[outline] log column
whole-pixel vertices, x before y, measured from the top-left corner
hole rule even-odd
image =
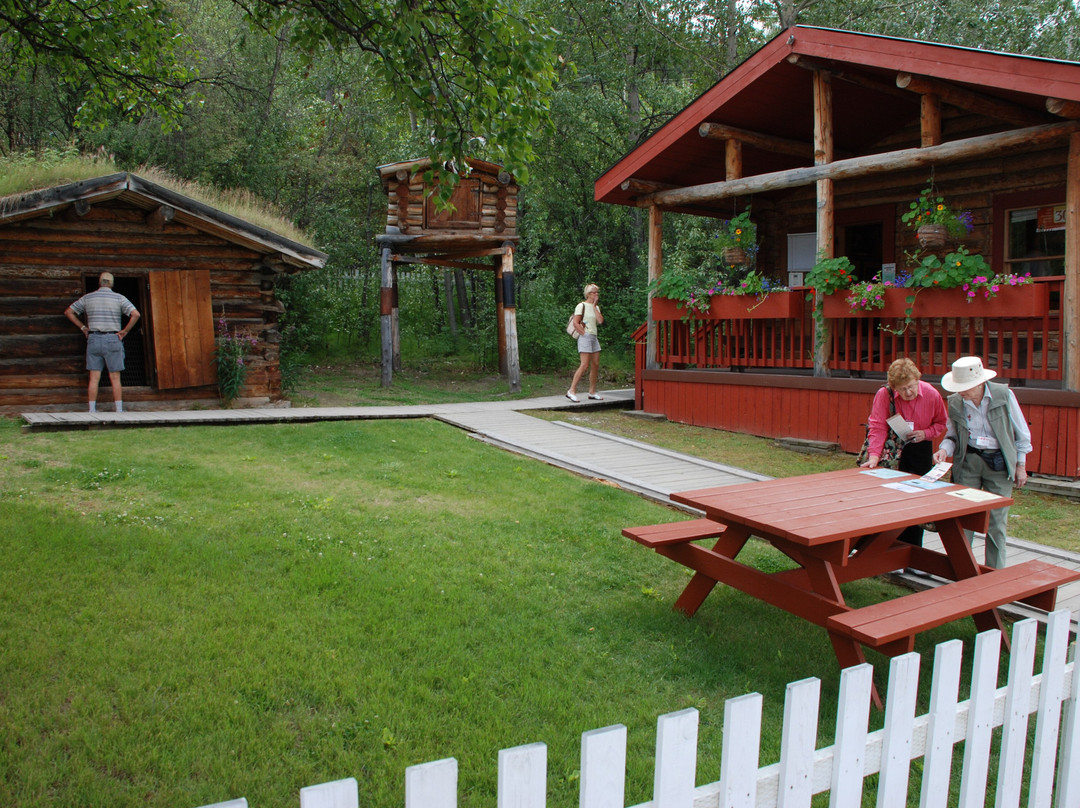
[[[516,325],[516,296],[514,278],[513,245],[508,243],[504,245],[505,253],[501,256],[503,313],[503,330],[505,334],[505,362],[510,392],[516,393],[521,391],[520,366]]]
[[[652,370],[659,368],[657,357],[657,338],[656,325],[652,315],[653,306],[652,301],[653,294],[651,287],[652,282],[660,277],[662,269],[662,210],[656,205],[650,205],[649,209],[648,230],[648,279],[650,284],[648,294],[647,317],[646,356],[645,367]]]
[[[834,154],[831,75],[823,71],[814,71],[813,76],[814,106],[814,152],[815,166],[832,163]],[[834,229],[834,180],[830,178],[816,180],[817,218],[817,232],[816,245],[818,258],[835,258]],[[815,320],[814,373],[816,377],[828,377],[831,348],[831,339],[827,322],[823,318]],[[821,305],[821,300],[816,300],[814,305]]]
[[[1064,390],[1080,391],[1080,133],[1075,133],[1070,137],[1067,169],[1066,208],[1065,282],[1062,298],[1062,365]]]
[[[387,247],[383,247],[381,254],[380,315],[381,357],[381,386],[386,387],[391,387],[394,365],[393,357],[394,343],[394,316],[391,250]]]

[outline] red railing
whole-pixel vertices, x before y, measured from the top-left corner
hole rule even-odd
[[[913,317],[905,329],[897,319],[869,316],[828,318],[830,333],[828,367],[857,374],[886,371],[894,357],[909,356],[926,375],[944,375],[957,355],[977,355],[1012,381],[1027,380],[1050,382],[1061,381],[1061,305],[1064,277],[1036,279],[1035,283],[1045,285],[1046,308],[1037,315],[964,317],[962,304],[955,317]],[[809,301],[795,317],[776,319],[728,318],[657,319],[657,360],[662,368],[769,369],[804,369],[814,367],[814,324]]]

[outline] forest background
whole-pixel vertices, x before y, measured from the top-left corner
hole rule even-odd
[[[1070,60],[1080,59],[1080,13],[1075,0],[843,0],[675,0],[431,0],[416,2],[333,0],[0,0],[0,159],[49,162],[74,153],[98,155],[104,164],[126,171],[154,165],[184,180],[249,191],[273,204],[330,256],[326,269],[294,276],[280,289],[287,306],[283,362],[287,385],[301,364],[331,357],[356,361],[378,357],[379,260],[374,237],[384,230],[386,203],[375,167],[426,155],[442,162],[472,156],[504,164],[521,182],[519,248],[515,256],[520,354],[524,371],[562,370],[578,361],[561,328],[587,281],[603,289],[605,364],[630,366],[630,334],[646,318],[645,224],[641,211],[593,202],[595,178],[782,29],[794,22]],[[441,268],[401,272],[401,340],[405,357],[461,355],[481,368],[497,369],[493,273],[457,272],[454,303],[447,302]],[[665,266],[714,263],[709,221],[675,215],[665,222]]]

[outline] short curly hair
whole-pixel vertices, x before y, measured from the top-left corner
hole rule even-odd
[[[910,359],[905,357],[894,360],[890,365],[887,372],[887,378],[889,386],[894,390],[899,388],[912,381],[918,381],[921,377],[921,373],[915,363]]]

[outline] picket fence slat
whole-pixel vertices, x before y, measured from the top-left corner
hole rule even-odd
[[[1028,805],[1032,808],[1051,808],[1055,763],[1059,732],[1059,722],[1064,696],[1064,673],[1069,642],[1070,620],[1067,612],[1059,611],[1050,615],[1046,630],[1039,704],[1032,762],[1032,770]]]
[[[842,670],[839,697],[839,704],[831,786],[831,808],[860,808],[865,776],[865,760],[867,756],[868,724],[872,687],[873,668],[868,663]]]
[[[956,723],[963,645],[959,640],[951,640],[939,645],[936,650],[930,700],[930,711],[925,721],[923,778],[920,805],[924,808],[945,808],[948,797],[956,732]]]
[[[654,783],[654,808],[692,808],[694,801],[694,792],[696,772],[699,713],[694,709],[688,709],[662,716],[658,721]]]
[[[359,808],[358,785],[355,778],[347,778],[302,788],[300,792],[300,808]]]
[[[958,807],[984,808],[991,768],[995,768],[995,808],[1018,808],[1028,776],[1027,808],[1080,808],[1080,675],[1076,668],[1076,645],[1070,639],[1070,612],[1061,609],[1047,619],[1041,672],[1034,673],[1038,625],[1031,619],[1013,625],[1008,681],[998,688],[1003,636],[995,629],[976,636],[968,700],[958,702],[964,644],[954,639],[936,647],[928,713],[915,716],[921,660],[917,653],[891,659],[884,728],[869,732],[873,668],[864,664],[841,671],[834,745],[817,749],[821,682],[811,678],[787,685],[779,763],[759,766],[763,700],[756,692],[726,701],[719,781],[696,786],[699,711],[688,709],[658,717],[652,800],[635,808],[808,808],[816,795],[829,792],[829,808],[861,808],[867,776],[878,774],[877,808],[902,808],[907,805],[912,760],[923,758],[920,808],[950,805],[956,743],[964,743]],[[579,808],[624,808],[628,731],[622,724],[582,733]],[[547,745],[535,743],[499,751],[497,808],[547,808]],[[457,808],[458,763],[449,758],[407,768],[405,775],[405,808]],[[357,780],[349,778],[300,789],[300,808],[359,808]],[[991,767],[991,738],[1000,727],[999,765]],[[242,797],[202,808],[248,808]]]
[[[627,729],[623,724],[586,732],[582,736],[580,808],[625,808],[625,775],[627,740]]]
[[[497,804],[498,808],[545,808],[546,802],[547,745],[542,743],[534,743],[500,751],[498,755],[498,789]]]
[[[906,808],[909,779],[921,657],[916,652],[894,657],[891,661],[886,706],[885,725],[877,799],[877,808]]]
[[[405,808],[457,808],[458,780],[458,764],[455,758],[447,758],[442,760],[411,766],[406,769],[405,786]]]
[[[995,629],[977,635],[974,655],[971,691],[968,706],[966,734],[960,736],[966,739],[959,808],[983,808],[984,804],[989,766],[991,736],[994,725],[995,701],[1001,644],[1000,630]]]
[[[728,700],[725,704],[723,732],[725,742],[721,760],[720,791],[723,805],[729,808],[755,808],[757,795],[757,773],[759,766],[762,697],[755,693]]]
[[[1073,808],[1080,805],[1080,675],[1076,670],[1077,661],[1076,644],[1072,644],[1071,683],[1064,688],[1070,693],[1063,715],[1061,748],[1058,757],[1058,769],[1057,806]]]
[[[776,802],[779,808],[809,808],[813,796],[812,779],[815,762],[816,745],[820,703],[820,681],[812,678],[789,684],[786,691],[780,762],[774,768],[778,769],[775,779],[777,786]],[[759,788],[759,802],[762,795]]]
[[[1032,621],[1023,621],[1015,626],[1012,637],[1012,644],[999,765],[999,786],[996,793],[995,808],[1019,808],[1024,760],[1032,694],[1037,624]]]

